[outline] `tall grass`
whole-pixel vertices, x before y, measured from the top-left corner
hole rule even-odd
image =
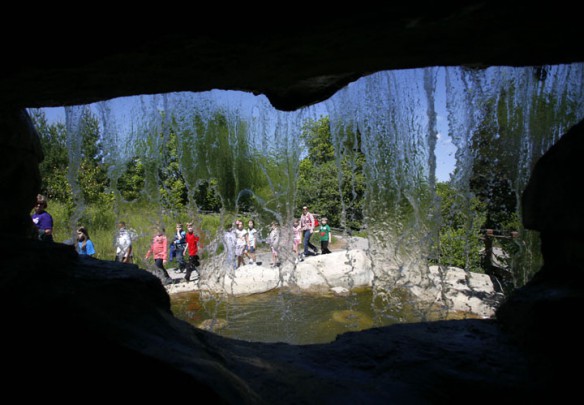
[[[90,238],[94,242],[96,253],[95,258],[106,260],[115,260],[115,236],[118,229],[118,221],[124,221],[128,229],[135,231],[137,238],[133,241],[134,263],[142,267],[152,266],[152,259],[146,261],[145,256],[150,246],[151,240],[159,226],[163,227],[170,243],[173,238],[176,224],[181,222],[186,231],[186,223],[195,222],[195,231],[201,238],[201,245],[204,246],[215,237],[221,222],[218,214],[200,214],[195,218],[189,217],[186,212],[174,214],[164,213],[160,214],[157,208],[142,204],[133,204],[127,207],[120,208],[117,214],[113,208],[106,205],[89,205],[83,208],[83,211],[78,220],[73,219],[74,213],[70,206],[57,202],[50,202],[47,211],[52,215],[54,223],[53,233],[55,242],[69,244],[75,244],[76,230],[79,226],[83,226],[88,230]]]
[[[221,243],[215,245],[211,242],[215,240],[218,232],[223,232],[228,224],[232,224],[237,219],[242,219],[246,225],[248,220],[245,216],[228,213],[224,214],[223,218],[218,214],[213,213],[197,214],[195,219],[184,212],[169,213],[160,211],[159,207],[136,203],[119,206],[117,214],[115,209],[107,204],[85,206],[80,214],[75,214],[74,209],[66,204],[57,202],[50,202],[47,211],[53,216],[54,226],[53,234],[55,242],[59,243],[72,244],[76,242],[76,230],[79,226],[83,226],[87,229],[96,251],[95,257],[102,260],[115,260],[115,237],[118,230],[118,221],[125,221],[127,228],[135,231],[137,238],[133,242],[134,263],[143,268],[150,268],[154,265],[152,258],[146,260],[145,256],[150,246],[151,240],[159,226],[163,226],[170,244],[173,238],[176,224],[180,222],[185,230],[187,222],[195,222],[195,231],[201,238],[200,245],[203,249],[201,255],[203,260],[210,255],[222,253],[223,247]],[[318,232],[314,232],[311,242],[320,249],[320,244]],[[269,251],[269,245],[262,243],[258,243],[258,251]],[[341,243],[334,235],[331,249]],[[267,236],[266,223],[259,232],[262,236]],[[175,265],[168,264],[169,269]]]

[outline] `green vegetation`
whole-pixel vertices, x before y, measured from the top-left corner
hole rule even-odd
[[[476,197],[467,198],[448,183],[437,183],[436,188],[436,193],[440,200],[442,226],[439,231],[438,246],[433,247],[438,253],[438,258],[431,261],[435,264],[458,267],[476,272],[483,272],[481,251],[484,247],[481,230],[484,224],[486,215],[483,203]]]
[[[323,215],[327,217],[331,226],[354,230],[360,230],[363,226],[364,208],[365,178],[363,170],[365,159],[360,146],[360,137],[353,131],[340,131],[334,140],[330,127],[329,117],[324,117],[319,120],[306,122],[300,135],[308,155],[300,161],[298,180],[298,200],[301,205],[308,205],[313,213]]]
[[[82,225],[87,228],[96,247],[98,259],[114,258],[113,240],[118,220],[123,220],[139,235],[135,244],[136,262],[140,264],[156,225],[164,225],[169,236],[176,222],[195,222],[205,245],[212,242],[222,230],[236,218],[254,219],[259,230],[275,219],[284,223],[300,216],[301,205],[309,205],[313,213],[328,217],[330,225],[355,235],[383,238],[383,231],[396,236],[394,253],[407,255],[411,249],[423,249],[430,263],[460,267],[470,271],[485,272],[482,254],[484,228],[522,231],[518,213],[517,187],[519,167],[507,154],[516,149],[521,128],[513,123],[523,120],[521,109],[513,111],[516,116],[505,115],[511,95],[503,94],[493,103],[484,105],[483,122],[472,136],[472,152],[475,157],[471,180],[463,191],[451,183],[430,183],[411,161],[390,175],[367,164],[360,134],[354,129],[332,125],[328,117],[306,122],[299,129],[300,137],[289,144],[255,145],[246,122],[231,122],[218,113],[206,121],[201,117],[161,117],[160,125],[143,129],[128,157],[105,142],[99,123],[89,108],[81,109],[73,134],[61,123],[49,125],[41,110],[32,110],[31,115],[40,134],[45,157],[40,167],[43,179],[41,192],[49,198],[48,210],[55,218],[55,241],[71,241],[77,226]],[[526,246],[511,240],[502,240],[498,245],[509,254],[508,267],[513,270],[515,286],[526,283],[538,263],[533,255],[525,259]],[[390,140],[377,151],[380,159],[390,160],[396,146]],[[537,105],[544,110],[553,103]],[[318,244],[318,236],[314,235],[313,243]],[[217,253],[223,248],[217,243]]]

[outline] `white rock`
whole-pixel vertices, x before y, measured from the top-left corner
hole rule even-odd
[[[280,267],[269,267],[267,260],[265,265],[244,265],[234,270],[230,269],[220,274],[208,274],[203,267],[202,271],[203,277],[197,282],[173,284],[166,287],[169,293],[198,290],[205,292],[234,295],[246,295],[262,293],[281,287],[291,287],[313,292],[327,292],[332,291],[338,294],[347,294],[353,287],[372,286],[374,275],[371,261],[366,252],[360,249],[339,250],[329,254],[309,257],[295,265],[292,259],[284,261]],[[422,277],[423,283],[414,282],[417,278],[404,279],[404,285],[420,302],[443,305],[454,311],[470,312],[486,318],[493,317],[495,309],[492,305],[493,300],[486,302],[482,298],[494,296],[496,293],[490,277],[484,274],[466,272],[462,269],[450,267],[429,266],[426,277]]]

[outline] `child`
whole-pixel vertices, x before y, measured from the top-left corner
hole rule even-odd
[[[171,253],[174,249],[174,255],[177,259],[178,267],[177,272],[181,272],[185,271],[186,265],[184,258],[184,254],[186,245],[186,233],[183,229],[182,224],[178,223],[176,225],[176,230],[174,235],[174,239],[171,246]],[[171,259],[172,262],[172,256]]]
[[[162,228],[157,228],[156,233],[152,240],[150,248],[146,254],[145,259],[149,259],[150,256],[153,256],[155,263],[156,267],[162,271],[164,275],[167,283],[171,278],[163,265],[166,264],[167,260],[168,245],[167,238],[164,233],[165,229],[161,227]]]
[[[197,268],[198,268],[200,264],[199,259],[198,253],[200,237],[194,233],[193,223],[187,223],[187,232],[185,236],[186,243],[186,247],[184,250],[184,254],[188,254],[189,258],[186,268],[185,281],[189,283],[192,272],[195,271],[197,274],[197,281],[200,277],[200,274]]]
[[[257,229],[255,229],[255,224],[253,220],[249,220],[248,224],[247,237],[247,244],[245,252],[246,255],[249,259],[249,264],[254,264],[256,260],[256,255],[257,233]]]
[[[237,262],[235,253],[236,247],[236,236],[235,231],[237,226],[233,223],[228,225],[227,226],[223,235],[223,239],[226,255],[226,260],[230,269],[234,269],[237,268]]]
[[[77,230],[77,237],[78,241],[77,246],[78,254],[92,257],[96,254],[93,243],[90,239],[88,232],[84,227],[79,227]]]
[[[272,259],[271,267],[279,266],[278,258],[279,232],[278,223],[274,221],[271,225],[272,229],[268,237],[268,243],[271,245]]]
[[[298,248],[300,243],[302,239],[302,234],[300,222],[298,219],[294,219],[293,226],[293,231],[294,235],[293,242],[293,252],[294,252],[296,256],[295,263],[298,263],[299,260],[302,261],[304,260],[301,253],[299,253]]]
[[[248,243],[248,237],[247,230],[243,229],[243,222],[237,219],[236,223],[236,227],[235,231],[236,241],[235,253],[237,260],[237,268],[244,264],[244,257],[243,257],[245,249]]]
[[[132,239],[130,231],[126,229],[126,225],[124,221],[120,221],[118,224],[119,229],[116,235],[115,245],[116,249],[116,253],[115,260],[124,263],[133,263],[132,243]]]
[[[330,226],[328,224],[328,219],[325,217],[323,217],[319,226],[320,241],[321,245],[321,250],[323,254],[328,254],[332,252],[328,248],[329,242],[333,243],[332,242],[332,235]]]

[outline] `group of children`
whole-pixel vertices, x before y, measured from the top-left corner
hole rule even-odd
[[[164,227],[157,227],[149,249],[145,256],[146,261],[152,257],[156,266],[163,274],[167,283],[172,280],[165,267],[170,251],[170,261],[177,260],[178,266],[176,271],[180,273],[185,272],[184,281],[189,282],[193,271],[197,272],[197,280],[200,276],[198,269],[200,265],[198,253],[200,238],[194,232],[193,223],[188,223],[186,233],[183,229],[182,224],[177,223],[173,238],[169,247]],[[332,240],[332,234],[327,218],[323,217],[319,223],[313,214],[308,211],[308,207],[304,206],[301,218],[294,220],[292,228],[293,232],[293,245],[292,249],[296,257],[296,262],[303,261],[305,256],[318,254],[318,249],[310,241],[313,232],[318,230],[321,249],[323,254],[331,253],[328,247]],[[245,259],[249,259],[249,264],[255,264],[258,238],[258,233],[253,220],[248,220],[248,228],[244,229],[243,221],[237,220],[234,225],[233,236],[235,246],[236,268],[245,264]],[[44,241],[52,241],[52,234],[53,222],[51,215],[46,211],[47,203],[46,198],[39,193],[32,217],[32,221],[36,229],[38,239]],[[132,237],[124,222],[120,220],[116,237],[116,253],[115,260],[124,263],[132,263],[133,259],[132,244]],[[270,245],[272,257],[271,267],[279,266],[279,256],[280,234],[279,224],[275,221],[271,223],[271,231],[266,241]],[[93,244],[85,227],[78,227],[77,232],[77,250],[80,255],[94,256],[96,252]],[[300,253],[299,246],[304,239],[304,250]]]
[[[234,267],[238,268],[245,264],[245,259],[249,260],[248,264],[262,264],[257,261],[257,244],[259,239],[259,235],[253,220],[249,220],[247,229],[244,229],[243,221],[236,220],[233,227],[225,233],[224,240],[228,250],[228,260],[232,260],[233,256],[229,254],[230,247],[234,249]],[[272,258],[271,267],[279,265],[278,258],[279,232],[278,224],[274,221],[271,225],[271,231],[266,241],[271,246]]]
[[[194,233],[193,223],[188,223],[186,233],[182,228],[182,224],[178,223],[176,227],[176,231],[170,248],[171,260],[176,257],[178,264],[177,272],[185,272],[184,280],[189,282],[193,271],[197,273],[197,280],[199,277],[198,267],[200,266],[198,253],[200,237]],[[31,219],[35,232],[35,237],[44,242],[53,242],[53,218],[46,210],[48,204],[45,196],[38,194]],[[172,279],[165,268],[167,261],[168,243],[164,228],[158,227],[145,258],[146,260],[152,257],[157,268],[161,270],[165,278],[164,283],[170,283]],[[125,222],[119,221],[115,241],[116,254],[114,260],[124,263],[133,263],[132,237],[131,233],[126,227]],[[96,255],[95,247],[85,227],[78,227],[77,232],[76,249],[79,255],[92,257]]]
[[[303,207],[303,215],[300,219],[295,219],[292,227],[293,235],[293,244],[292,249],[296,257],[295,262],[303,261],[306,255],[318,255],[318,248],[311,243],[310,239],[314,231],[318,231],[322,254],[332,253],[329,248],[329,243],[332,243],[332,233],[326,217],[322,218],[319,224],[313,214],[309,213],[307,207]],[[240,219],[235,222],[234,230],[236,267],[237,268],[245,264],[245,258],[249,259],[249,264],[256,264],[256,254],[258,235],[253,219],[248,221],[248,228],[244,229],[243,223]],[[272,257],[271,262],[272,267],[279,266],[280,232],[279,224],[275,221],[271,223],[271,230],[266,242],[270,245]],[[304,250],[300,253],[299,246],[304,237]]]
[[[296,256],[296,262],[303,261],[306,256],[314,255],[318,255],[318,248],[312,244],[310,240],[315,230],[318,231],[321,250],[323,254],[327,254],[332,253],[329,248],[329,243],[332,243],[332,233],[326,217],[321,218],[320,224],[314,217],[310,222],[295,219],[293,225],[294,238],[293,241],[293,251]],[[303,242],[303,251],[299,251],[300,242]]]
[[[180,273],[185,272],[184,282],[190,282],[193,271],[197,273],[196,280],[200,278],[198,269],[200,262],[198,254],[200,238],[194,231],[193,223],[187,223],[187,232],[183,230],[182,224],[177,223],[172,242],[169,249],[168,240],[165,234],[165,230],[162,226],[157,228],[149,249],[145,256],[146,261],[152,256],[154,260],[156,267],[161,270],[165,277],[165,282],[171,282],[172,280],[165,267],[168,257],[168,252],[170,251],[171,261],[176,258],[178,265],[176,271]]]
[[[243,221],[236,219],[234,232],[235,234],[235,247],[236,267],[239,267],[244,264],[245,258],[249,258],[249,264],[256,264],[256,253],[258,234],[253,220],[248,220],[248,229],[244,229]]]
[[[294,250],[298,256],[298,260],[303,261],[305,256],[318,255],[318,248],[310,242],[314,231],[318,231],[322,254],[332,253],[329,249],[329,243],[332,243],[332,233],[326,217],[321,218],[320,224],[314,214],[310,213],[307,206],[302,206],[302,214],[299,221],[295,220],[293,228],[294,228],[295,237]],[[303,252],[299,252],[298,246],[302,240],[303,242]]]

